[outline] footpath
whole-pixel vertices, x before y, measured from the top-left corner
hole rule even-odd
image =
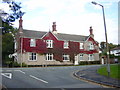
[[[120,80],[115,79],[107,77],[108,76],[103,76],[97,73],[97,69],[101,67],[99,66],[94,66],[96,67],[87,68],[74,73],[74,77],[75,76],[78,78],[92,82],[97,83],[103,85],[110,86],[111,87],[120,88]]]

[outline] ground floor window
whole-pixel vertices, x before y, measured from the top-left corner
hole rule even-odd
[[[67,54],[63,54],[63,61],[69,61],[70,59],[69,60],[69,55]]]
[[[36,61],[37,60],[37,56],[36,53],[29,53],[29,60],[32,61]]]
[[[53,54],[49,53],[47,54],[46,55],[46,60],[49,61],[53,61]]]
[[[89,59],[90,60],[94,60],[94,55],[93,54],[89,54],[88,60]]]
[[[80,54],[80,60],[83,60],[83,54]]]

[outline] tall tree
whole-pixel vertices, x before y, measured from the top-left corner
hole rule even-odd
[[[20,4],[22,3],[16,3],[18,2],[7,0],[5,0],[2,2],[8,4],[11,12],[5,12],[4,10],[0,9],[0,17],[2,21],[2,28],[1,26],[2,30],[2,60],[3,64],[4,64],[10,60],[9,58],[9,54],[13,54],[14,52],[14,40],[15,34],[17,30],[17,29],[12,26],[12,22],[13,22],[17,19],[24,15],[24,14],[25,13],[20,10],[21,8]]]

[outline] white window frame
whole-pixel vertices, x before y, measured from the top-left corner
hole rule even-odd
[[[70,61],[70,58],[68,54],[63,54],[63,61]],[[66,58],[67,58],[67,59],[66,60]]]
[[[93,43],[89,43],[89,50],[94,50],[94,44]]]
[[[64,46],[65,50],[67,48],[69,48],[69,44],[68,41],[64,41]]]
[[[79,57],[80,57],[80,61],[84,59],[83,58],[84,54],[80,54]]]
[[[53,54],[49,53],[47,53],[46,56],[46,61],[53,61]]]
[[[29,59],[27,60],[32,61],[37,61],[37,53],[29,52],[29,56],[28,54],[29,58],[28,56]]]
[[[80,44],[80,49],[84,49],[83,46],[85,44],[81,43]]]
[[[30,39],[30,47],[36,47],[36,40],[34,39]]]
[[[94,55],[93,54],[89,54],[88,59],[90,61],[94,61]]]
[[[46,40],[46,45],[47,43],[46,47],[49,48],[53,48],[53,40]]]

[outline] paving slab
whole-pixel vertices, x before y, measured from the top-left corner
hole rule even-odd
[[[97,73],[97,69],[98,69],[102,66],[98,66],[94,67],[88,68],[75,72],[74,75],[79,78],[82,79],[89,81],[90,81],[100,84],[109,86],[113,87],[120,88],[120,80],[111,78],[106,76],[103,76]]]

